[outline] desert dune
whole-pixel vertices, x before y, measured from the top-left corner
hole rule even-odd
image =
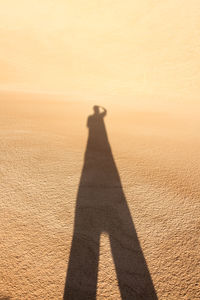
[[[88,270],[93,253],[90,240],[96,225],[100,231],[97,299],[121,299],[115,267],[121,268],[125,280],[129,270],[127,249],[129,242],[134,241],[133,246],[137,250],[135,255],[131,258],[133,266],[141,261],[141,257],[156,292],[158,299],[199,299],[199,294],[199,198],[200,194],[199,183],[200,162],[199,147],[199,103],[172,103],[159,109],[144,109],[144,100],[141,107],[131,105],[127,107],[116,105],[112,102],[106,104],[107,114],[104,121],[113,159],[104,151],[105,141],[98,142],[98,135],[94,144],[99,152],[88,150],[94,157],[94,163],[88,161],[84,172],[83,167],[88,135],[87,122],[88,115],[92,115],[92,101],[73,101],[28,94],[4,93],[1,97],[1,226],[1,294],[16,299],[62,299],[75,223],[74,219],[77,200],[80,206],[93,207],[91,212],[83,212],[83,219],[86,223],[80,231],[86,240],[79,250]],[[125,257],[119,266],[113,259],[109,238],[114,234],[107,228],[107,218],[120,237],[119,246]],[[76,268],[73,274],[78,297],[65,299],[87,299],[80,297],[81,287],[78,282],[85,277]],[[137,271],[132,270],[133,277],[128,278],[130,287],[137,292],[138,286],[130,283],[137,279]],[[119,215],[115,215],[115,202],[118,204],[123,198],[128,208],[118,207]],[[84,249],[88,244],[90,256],[84,256]],[[124,228],[118,218],[128,223]],[[133,225],[129,225],[128,218],[132,218]],[[109,207],[114,209],[112,214]],[[134,237],[131,230],[135,230]]]
[[[89,300],[176,299],[195,300],[200,299],[199,253],[200,169],[200,102],[199,35],[200,1],[152,0],[136,2],[127,0],[126,5],[120,1],[40,1],[8,0],[0,2],[0,140],[0,298],[5,300],[80,299]]]

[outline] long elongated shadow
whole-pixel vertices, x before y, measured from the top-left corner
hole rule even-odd
[[[63,300],[95,300],[96,298],[100,236],[102,232],[107,232],[109,235],[112,254],[116,270],[121,297],[124,300],[157,299],[156,294],[148,268],[143,255],[137,235],[122,187],[120,178],[112,153],[105,127],[104,118],[106,115],[106,110],[94,105],[94,114],[88,117],[87,125],[89,130],[89,134],[85,156],[77,197],[75,217],[74,231]]]

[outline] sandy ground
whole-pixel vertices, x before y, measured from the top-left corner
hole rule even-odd
[[[199,257],[200,139],[199,97],[200,93],[200,0],[158,0],[123,1],[117,0],[28,0],[8,0],[0,2],[0,227],[0,300],[41,300],[45,299],[84,300],[180,299],[195,300],[200,299]],[[107,115],[93,114],[93,105],[103,105],[107,111]]]
[[[0,104],[0,171],[1,175],[0,188],[0,262],[0,299],[63,299],[65,284],[68,289],[64,299],[95,299],[94,293],[92,266],[96,259],[96,272],[98,271],[96,299],[179,299],[200,299],[199,274],[199,238],[200,156],[199,152],[200,142],[199,136],[200,122],[199,116],[200,106],[197,101],[180,101],[166,98],[161,102],[154,99],[130,99],[123,105],[123,99],[112,99],[99,103],[92,101],[71,100],[70,97],[12,93],[1,93]],[[88,143],[87,117],[93,113],[92,108],[94,104],[104,105],[108,111],[104,119],[108,139],[102,140],[103,144],[109,144],[107,150],[101,150],[105,155],[106,160],[111,162],[107,169],[94,163],[87,163],[90,147]],[[70,257],[74,226],[79,236],[77,242],[80,247],[74,246]],[[100,245],[98,254],[98,245],[93,234],[96,229],[99,229]],[[114,204],[113,199],[123,200],[123,204]],[[118,206],[118,215],[113,210],[113,205]],[[90,212],[84,211],[85,207],[92,207]],[[76,208],[78,212],[76,216],[76,224],[74,220]],[[101,147],[97,140],[95,148]],[[109,199],[109,208],[104,199]],[[83,212],[82,221],[80,216],[81,208]],[[95,209],[95,217],[90,218]],[[115,254],[123,253],[122,257]]]

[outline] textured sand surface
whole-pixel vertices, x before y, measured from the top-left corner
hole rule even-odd
[[[200,299],[199,257],[200,141],[200,55],[200,0],[142,0],[138,1],[104,0],[7,0],[0,2],[0,220],[0,299],[29,300],[56,299],[89,299],[106,300],[152,299],[195,300]],[[95,104],[105,106],[108,115],[103,119],[94,117],[87,128],[87,120]]]
[[[0,128],[0,153],[1,157],[0,164],[1,179],[0,186],[0,238],[0,286],[1,296],[10,299],[63,299],[66,275],[73,233],[75,208],[80,178],[84,161],[84,154],[88,137],[87,118],[92,112],[92,101],[82,101],[27,94],[1,93]],[[154,100],[137,99],[141,101],[130,101],[129,105],[122,105],[109,101],[102,103],[107,109],[105,123],[108,137],[127,203],[147,266],[156,292],[159,299],[199,299],[199,208],[200,187],[199,182],[200,166],[199,141],[199,103],[194,101],[163,101],[161,105]],[[100,245],[97,292],[97,299],[121,299],[108,234],[103,232],[100,238]],[[90,233],[87,228],[82,230],[86,238],[85,247],[90,244]],[[107,186],[102,187],[104,191],[109,188],[115,196],[116,188],[111,181]],[[127,255],[121,270],[126,275]],[[138,274],[133,272],[130,276],[134,280]],[[96,225],[90,224],[91,232]],[[140,260],[138,252],[134,258]],[[117,246],[124,247],[123,241]],[[147,295],[144,299],[154,299]],[[76,277],[81,279],[78,272]],[[138,289],[133,285],[133,290]]]

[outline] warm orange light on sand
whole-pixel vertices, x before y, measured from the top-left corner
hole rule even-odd
[[[194,0],[44,0],[0,0],[0,213],[0,299],[25,300],[72,299],[121,300],[146,299],[173,300],[200,299],[199,278],[199,235],[200,187],[199,183],[200,163],[199,113],[200,77],[200,0]]]
[[[0,57],[0,67],[1,71],[0,82],[2,88],[14,89],[45,90],[63,91],[68,93],[73,92],[89,95],[103,94],[114,95],[150,94],[198,97],[200,89],[200,61],[199,57],[200,47],[199,23],[200,17],[200,4],[199,0],[184,1],[174,0],[161,1],[157,0],[125,1],[127,2],[108,0],[96,1],[34,0],[8,0],[0,2],[0,34],[1,38]]]

